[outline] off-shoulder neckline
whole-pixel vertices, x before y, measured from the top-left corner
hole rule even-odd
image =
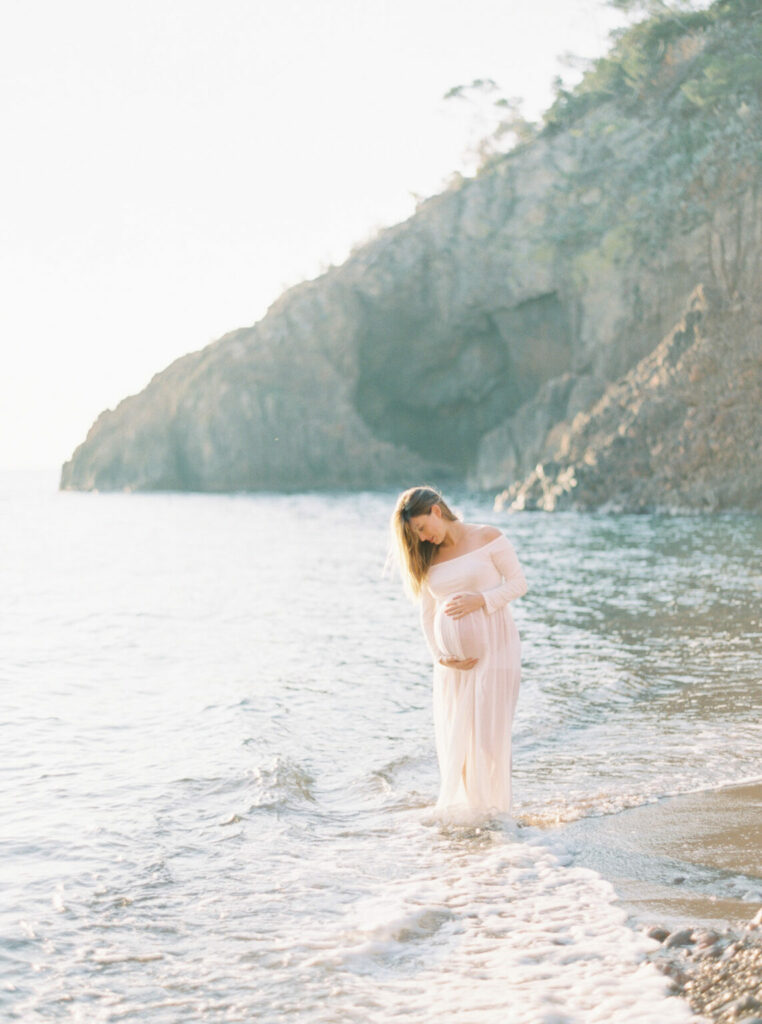
[[[444,565],[458,560],[469,555],[476,553],[483,550],[488,547],[496,541],[504,538],[502,533],[485,544],[470,551],[439,562],[430,564],[429,569]]]

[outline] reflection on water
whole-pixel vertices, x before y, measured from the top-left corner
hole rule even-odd
[[[382,571],[392,494],[255,496],[57,494],[48,480],[25,486],[7,478],[0,499],[0,527],[12,541],[1,560],[3,804],[0,1013],[18,1019],[204,1021],[505,1021],[592,1021],[605,1005],[607,1021],[689,1020],[685,1006],[665,997],[664,980],[642,962],[644,939],[630,928],[608,882],[574,861],[571,838],[545,826],[642,804],[665,793],[686,792],[762,775],[760,732],[760,521],[751,517],[645,517],[580,514],[494,516],[487,502],[454,495],[467,520],[499,524],[517,547],[531,589],[513,608],[525,652],[514,756],[517,821],[496,820],[474,828],[444,827],[427,818],[437,790],[428,657],[414,609]]]

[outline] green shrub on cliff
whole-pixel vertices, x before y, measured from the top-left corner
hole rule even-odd
[[[630,243],[621,247],[621,258],[646,263],[656,258],[670,234],[704,229],[712,284],[731,302],[743,295],[745,270],[749,267],[751,240],[746,235],[762,181],[762,9],[758,0],[719,0],[706,10],[675,12],[665,7],[662,13],[621,32],[608,56],[596,61],[577,88],[569,92],[559,88],[557,99],[546,115],[542,134],[549,138],[563,131],[575,141],[573,161],[551,202],[547,227],[562,259],[583,248],[601,246],[614,222]]]

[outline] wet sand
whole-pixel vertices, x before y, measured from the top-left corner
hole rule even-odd
[[[752,918],[762,905],[762,781],[669,798],[611,815],[584,819],[562,827],[559,832],[575,846],[575,863],[595,869],[610,880],[623,903],[640,924],[663,923],[671,930],[682,925],[736,927]]]
[[[762,856],[762,781],[673,797],[605,817],[583,819],[559,830],[576,847],[575,863],[595,869],[610,880],[635,924],[659,944],[648,957],[670,980],[672,993],[685,999],[699,1019],[721,1024],[762,1024]]]

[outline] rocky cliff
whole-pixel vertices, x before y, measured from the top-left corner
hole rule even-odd
[[[561,93],[534,139],[421,205],[415,215],[361,247],[345,264],[285,292],[261,320],[171,364],[140,393],[101,415],[62,472],[62,488],[231,490],[402,487],[421,480],[464,481],[521,507],[692,507],[749,507],[756,492],[720,477],[736,418],[755,403],[761,366],[753,358],[759,327],[749,304],[761,285],[762,215],[759,204],[762,22],[756,2],[720,0],[707,12],[644,23],[623,36],[573,93]],[[707,425],[705,404],[715,379],[717,393],[731,386],[741,405]],[[679,438],[703,430],[706,444],[686,446]],[[721,339],[728,357],[710,359],[712,339]],[[636,459],[639,474],[606,475]],[[663,370],[657,415],[652,379]],[[750,451],[760,452],[756,418]],[[695,367],[683,349],[690,335]],[[685,326],[674,331],[690,300]]]
[[[713,309],[703,288],[699,287],[691,298],[682,321],[655,348],[586,410],[580,412],[557,434],[550,459],[538,463],[530,474],[498,495],[496,506],[545,510],[602,508],[615,511],[684,510],[712,511],[735,509],[758,512],[762,509],[762,307],[756,303],[739,304],[735,309]]]

